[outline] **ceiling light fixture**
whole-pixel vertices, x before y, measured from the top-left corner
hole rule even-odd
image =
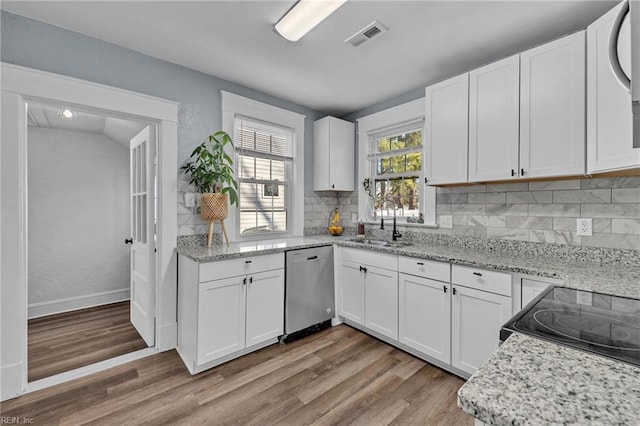
[[[348,0],[299,0],[275,26],[275,30],[284,38],[290,41],[297,41],[346,2]]]
[[[78,118],[78,113],[69,109],[58,109],[58,117],[62,119],[69,120],[73,120]]]

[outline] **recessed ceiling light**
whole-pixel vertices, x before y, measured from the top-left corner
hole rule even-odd
[[[348,0],[299,0],[275,26],[276,31],[284,38],[290,41],[297,41],[346,2]]]
[[[58,117],[62,119],[71,120],[77,119],[78,117],[78,113],[69,109],[59,109],[58,112]]]

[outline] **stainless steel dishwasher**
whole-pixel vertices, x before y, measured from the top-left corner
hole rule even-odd
[[[330,326],[330,321],[334,316],[335,296],[334,289],[333,246],[324,246],[314,248],[286,251],[285,321],[285,333],[281,341],[288,342],[316,331]]]

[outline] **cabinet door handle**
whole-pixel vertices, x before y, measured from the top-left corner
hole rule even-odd
[[[360,271],[365,273],[367,272],[367,268],[362,266],[360,266],[359,269]]]
[[[525,171],[522,167],[521,169],[521,176],[524,176],[525,175]]]
[[[253,282],[253,277],[250,277],[249,280],[249,284],[252,284]]]
[[[424,264],[424,262],[417,262],[417,265],[423,266]]]
[[[133,244],[133,238],[128,238],[130,239],[125,239],[125,244]]]
[[[511,176],[515,176],[516,174],[515,169],[511,169]]]
[[[446,293],[447,293],[447,286],[445,285],[443,285],[443,292]]]
[[[318,256],[317,255],[313,256],[307,257],[307,260],[314,260],[318,258]]]
[[[482,273],[477,272],[473,272],[473,275],[480,276],[481,278],[482,274]]]
[[[244,279],[243,277],[243,285],[246,285],[247,281],[247,280],[246,276]]]
[[[455,287],[452,289],[453,295],[455,295],[457,291]]]
[[[332,184],[331,187],[333,190],[335,188],[335,184]]]
[[[252,262],[252,260],[247,260],[246,259],[245,264],[251,264]]]

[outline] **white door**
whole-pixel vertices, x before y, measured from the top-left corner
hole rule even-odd
[[[365,326],[370,329],[390,338],[398,340],[398,272],[367,266],[365,268]]]
[[[199,287],[198,303],[197,340],[197,364],[201,365],[245,348],[245,317],[247,276],[240,276],[201,283]]]
[[[519,134],[519,54],[469,72],[469,182],[504,180],[509,179],[517,179],[519,174],[518,162]]]
[[[449,364],[451,360],[450,344],[451,340],[451,325],[450,284],[400,273],[399,288],[399,341],[404,344],[434,358]]]
[[[339,301],[339,315],[360,325],[364,325],[364,272],[359,264],[344,260],[339,263],[337,272]]]
[[[429,185],[459,183],[466,182],[468,178],[468,120],[469,98],[469,73],[461,75],[425,88],[425,136],[424,141],[427,178]]]
[[[585,76],[586,68],[586,50],[585,31],[579,32],[532,49],[521,54],[520,129],[520,167],[524,172],[524,177],[549,177],[573,175],[581,175],[585,174],[586,150],[585,128],[586,124]]]
[[[284,316],[284,269],[276,270],[253,274],[248,276],[246,287],[247,291],[246,304],[246,348],[277,337],[283,334]]]
[[[508,321],[511,315],[511,298],[491,293],[454,285],[452,289],[452,365],[457,368],[468,373],[473,374],[493,353],[499,347],[499,333],[502,325]]]
[[[129,242],[131,243],[131,291],[130,300],[131,322],[148,345],[153,347],[155,343],[155,264],[154,183],[155,130],[152,126],[148,126],[130,141],[130,189],[131,233]]]

